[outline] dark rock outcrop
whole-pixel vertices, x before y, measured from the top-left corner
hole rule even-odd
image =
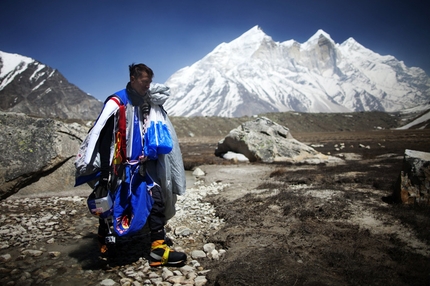
[[[403,166],[396,184],[393,195],[396,201],[405,204],[413,204],[430,205],[430,153],[406,149],[404,155]]]

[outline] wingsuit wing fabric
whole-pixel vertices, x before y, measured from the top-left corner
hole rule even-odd
[[[149,161],[147,164],[147,171],[151,178],[153,178],[154,182],[161,186],[166,200],[165,205],[165,211],[166,219],[173,217],[175,213],[176,196],[185,194],[186,188],[186,180],[181,151],[179,145],[177,137],[173,126],[168,117],[166,112],[162,109],[171,138],[173,144],[172,151],[167,154],[160,154],[157,161]],[[86,148],[82,161],[90,165],[99,158],[97,147],[97,141],[101,132],[107,121],[112,116],[117,116],[119,107],[115,101],[107,100],[103,109],[93,128],[88,136]],[[162,106],[169,96],[169,88],[164,85],[155,83],[151,85],[149,97],[152,104]],[[76,177],[76,186],[89,181],[84,180],[82,175],[77,172]],[[112,143],[110,161],[112,164],[114,145]]]

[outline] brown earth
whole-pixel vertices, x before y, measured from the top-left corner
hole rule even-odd
[[[208,240],[227,250],[226,255],[219,262],[205,261],[204,267],[211,270],[208,275],[208,285],[430,285],[430,208],[416,205],[402,205],[394,203],[391,198],[393,187],[401,170],[404,151],[408,149],[430,152],[430,130],[388,130],[349,132],[317,132],[292,134],[301,142],[324,145],[315,149],[323,153],[347,158],[345,164],[334,166],[320,165],[316,166],[271,164],[232,164],[212,156],[219,138],[195,138],[181,141],[186,167],[190,169],[201,164],[200,168],[206,172],[205,181],[210,182],[216,181],[230,184],[219,194],[205,199],[216,206],[217,215],[225,220],[225,226]],[[334,145],[344,143],[345,148],[336,152]],[[371,147],[360,149],[359,144]]]
[[[401,131],[389,129],[399,125],[400,118],[393,115],[376,113],[347,115],[313,114],[307,116],[287,113],[288,119],[279,118],[275,121],[289,127],[294,138],[308,144],[317,144],[315,149],[323,153],[346,158],[345,164],[334,166],[321,165],[253,164],[236,164],[214,156],[214,152],[218,142],[233,128],[237,127],[240,122],[209,118],[205,121],[190,118],[175,126],[179,137],[186,170],[191,170],[198,166],[207,173],[203,178],[207,183],[221,182],[227,185],[219,195],[206,197],[206,201],[214,204],[218,216],[225,220],[225,226],[213,235],[208,235],[205,242],[213,242],[228,252],[218,261],[199,259],[204,269],[210,269],[207,275],[208,285],[430,285],[430,207],[401,205],[392,202],[391,197],[393,187],[401,170],[404,151],[408,149],[430,152],[430,129]],[[75,216],[64,222],[64,230],[57,239],[59,249],[51,249],[52,245],[43,244],[47,250],[58,250],[67,254],[55,259],[44,260],[42,265],[36,264],[37,258],[9,261],[7,267],[0,267],[0,276],[6,284],[9,274],[1,272],[7,269],[32,270],[32,274],[58,267],[57,275],[52,277],[53,286],[74,274],[68,285],[91,285],[105,277],[116,276],[115,269],[105,269],[97,258],[96,221],[88,216],[86,206],[81,204]],[[148,253],[135,250],[142,245],[142,237],[134,237],[120,243],[120,250],[127,254],[121,264],[126,267]],[[92,279],[80,275],[81,269],[93,271]],[[19,254],[20,249],[4,249],[2,253]],[[342,142],[345,147],[336,151],[335,144],[339,147]],[[213,133],[198,134],[202,129]],[[361,148],[359,143],[370,148]]]

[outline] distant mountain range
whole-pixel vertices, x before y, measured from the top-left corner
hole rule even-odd
[[[222,43],[206,56],[192,65],[179,70],[170,77],[165,84],[171,88],[171,95],[164,105],[170,116],[206,116],[239,117],[275,112],[284,112],[289,111],[319,113],[337,113],[367,111],[395,112],[399,111],[419,114],[430,109],[430,77],[419,67],[409,67],[392,56],[382,56],[364,47],[351,38],[340,44],[335,43],[326,32],[319,30],[305,43],[299,43],[293,40],[282,42],[275,42],[257,25],[230,43]],[[25,56],[0,52],[0,111],[20,112],[41,117],[93,120],[97,117],[102,107],[102,102],[87,94],[71,83],[57,70]]]
[[[171,116],[215,116],[234,117],[247,116],[270,112],[296,111],[301,112],[345,112],[374,111],[395,112],[418,106],[430,107],[430,79],[422,69],[415,67],[408,67],[401,61],[392,56],[382,56],[364,47],[351,37],[341,44],[336,44],[326,32],[319,30],[305,44],[291,40],[279,43],[274,41],[257,25],[233,41],[221,44],[199,61],[174,73],[165,83],[171,88],[171,97],[164,106]]]
[[[19,112],[34,116],[67,119],[73,119],[94,120],[98,115],[104,103],[87,94],[71,83],[57,70],[30,58],[21,55],[2,52],[0,50],[0,111],[15,112]]]

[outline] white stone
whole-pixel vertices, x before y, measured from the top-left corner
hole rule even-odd
[[[193,171],[193,175],[198,177],[199,176],[203,176],[206,174],[198,167]]]
[[[161,275],[163,279],[163,280],[167,280],[170,277],[174,276],[174,273],[167,268],[165,266],[162,271],[162,275]]]
[[[183,275],[181,271],[177,270],[174,270],[173,273],[175,276],[182,276]]]
[[[35,257],[40,256],[44,253],[42,251],[38,250],[23,250],[21,253],[25,255],[29,255]]]
[[[114,280],[110,279],[105,279],[99,283],[101,284],[99,285],[108,286],[113,286],[113,285],[117,284]]]
[[[197,276],[194,281],[196,283],[193,285],[197,286],[201,286],[206,284],[207,282],[207,280],[205,276]]]
[[[215,249],[211,251],[210,256],[213,260],[219,260],[219,256],[220,258],[219,252]]]
[[[183,274],[184,275],[185,275],[190,272],[193,272],[194,270],[194,268],[188,265],[186,265],[184,266],[179,269]]]
[[[204,245],[203,248],[203,249],[206,253],[210,253],[216,248],[214,243],[208,243]]]
[[[172,276],[166,279],[166,281],[173,284],[182,284],[182,283],[185,279],[185,277],[183,276]]]
[[[133,280],[129,278],[122,278],[120,281],[121,286],[131,286],[131,285],[133,282]]]
[[[194,250],[193,252],[192,250],[191,256],[193,259],[204,258],[206,257],[206,255],[204,251],[200,250]]]
[[[227,160],[233,160],[239,162],[249,162],[249,159],[244,155],[239,153],[231,152],[233,151],[229,151],[223,155],[223,158]]]
[[[179,236],[190,236],[188,235],[192,234],[192,232],[188,227],[184,226],[180,226],[175,229],[175,234]]]

